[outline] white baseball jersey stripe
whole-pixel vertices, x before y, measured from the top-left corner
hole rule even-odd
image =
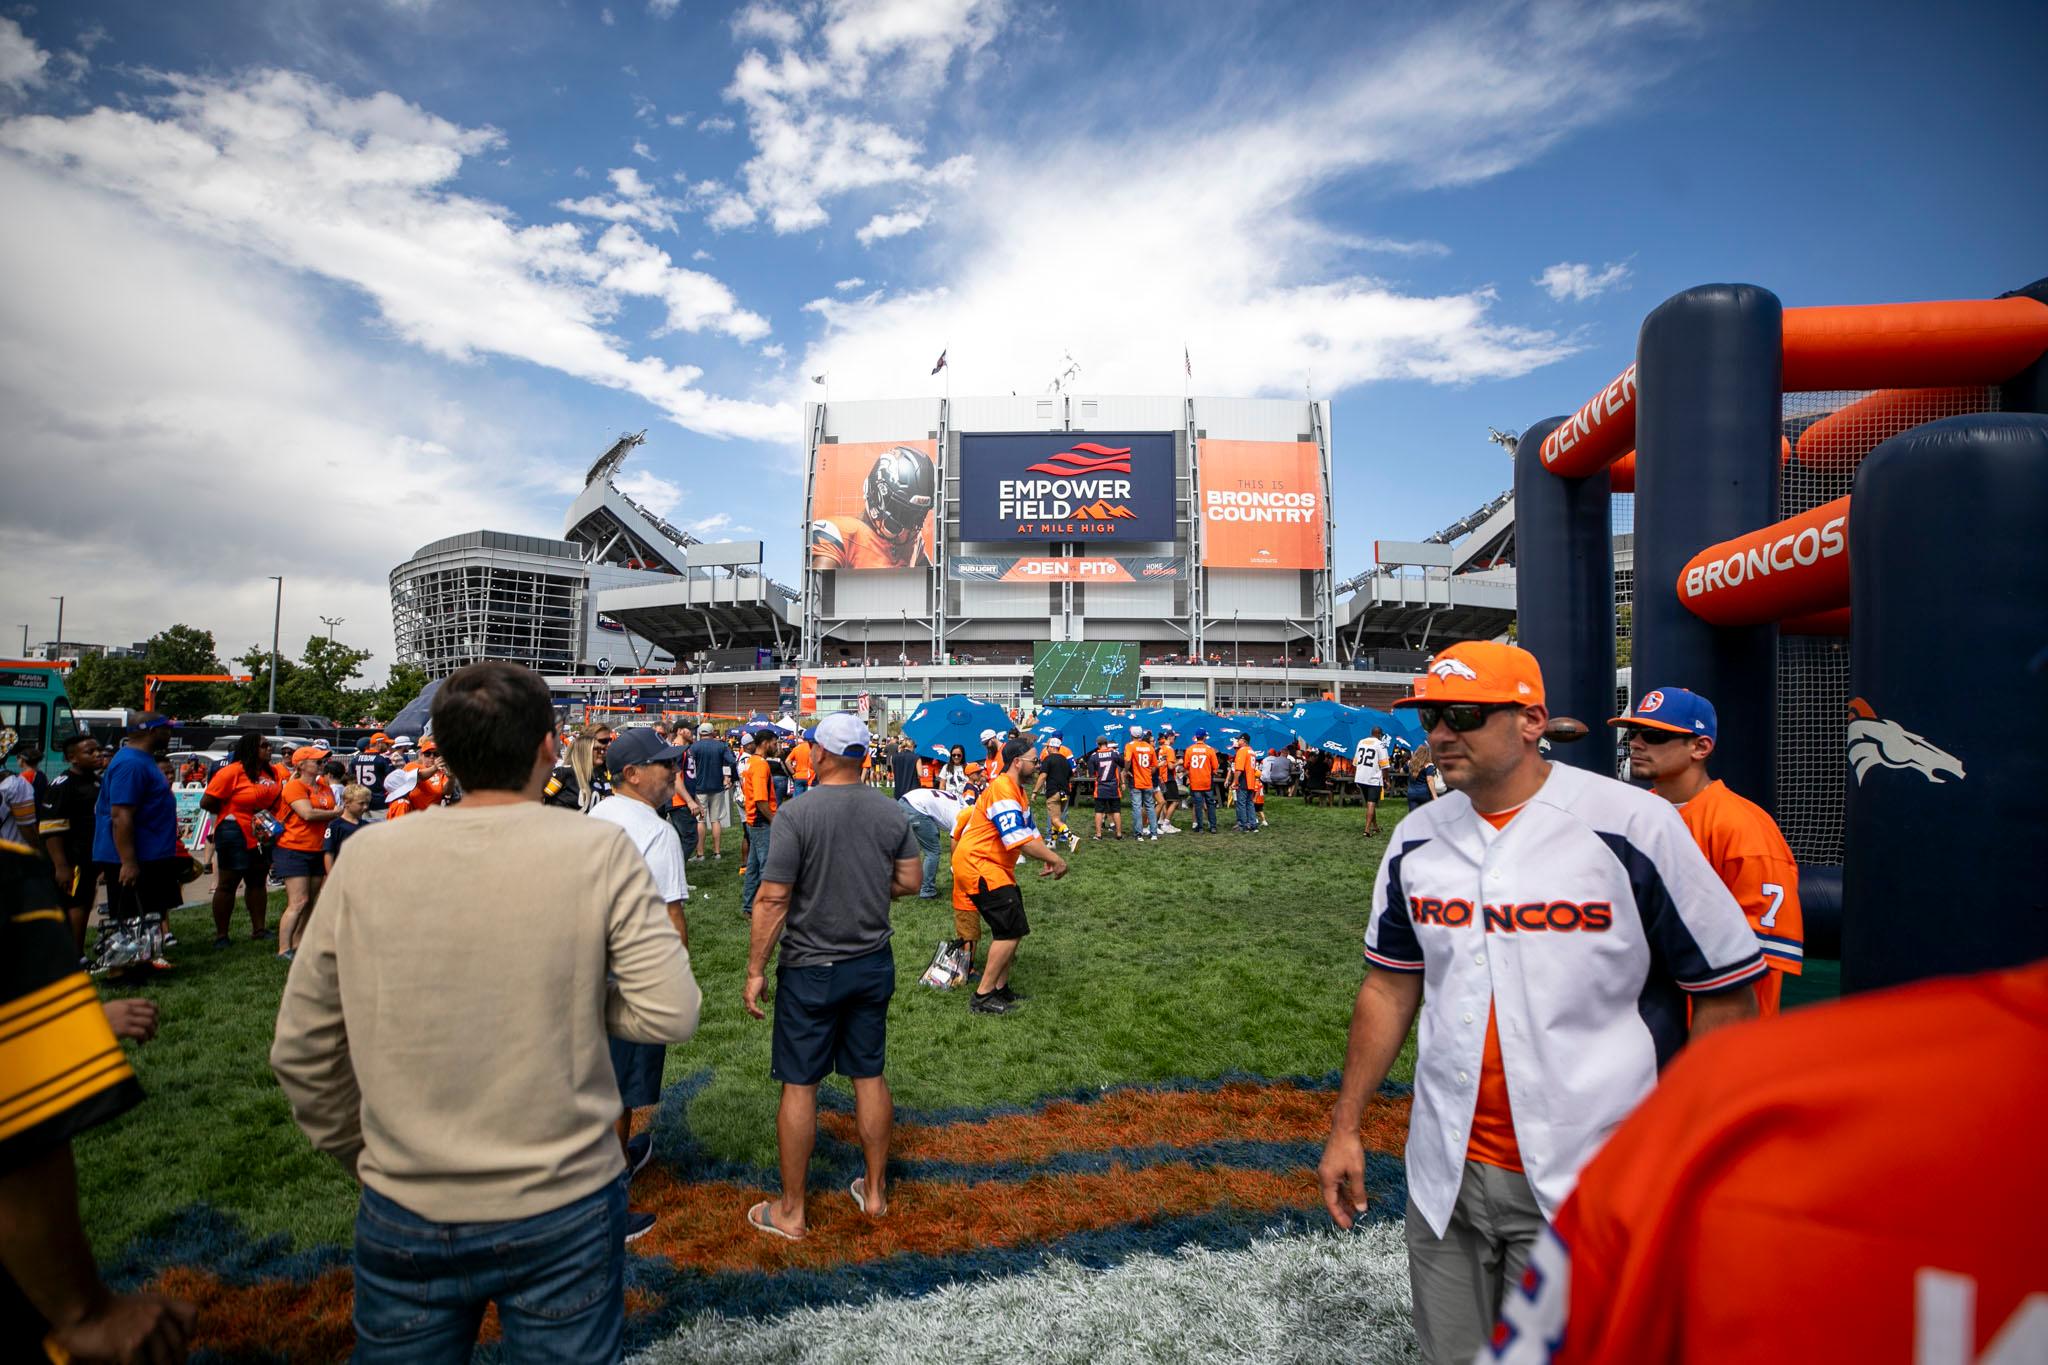
[[[1544,787],[1497,833],[1458,792],[1428,804],[1404,819],[1377,875],[1365,939],[1366,957],[1381,969],[1424,972],[1425,985],[1407,1160],[1411,1198],[1440,1236],[1455,1202],[1475,1111],[1489,1010],[1495,1013],[1518,1146],[1539,1205],[1549,1217],[1569,1193],[1581,1166],[1650,1089],[1687,1037],[1686,992],[1728,989],[1765,971],[1759,944],[1740,908],[1707,863],[1674,807],[1651,793],[1561,765],[1551,765]]]

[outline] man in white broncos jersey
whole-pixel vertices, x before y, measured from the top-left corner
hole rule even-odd
[[[1487,1342],[1503,1296],[1583,1165],[1645,1095],[1688,1037],[1687,1000],[1694,1035],[1757,1012],[1749,983],[1766,969],[1754,933],[1669,803],[1651,793],[1543,759],[1538,747],[1549,719],[1536,658],[1515,646],[1473,641],[1447,649],[1399,706],[1414,706],[1450,794],[1407,816],[1379,866],[1364,941],[1370,970],[1354,1004],[1344,1074],[1319,1175],[1327,1208],[1344,1227],[1365,1209],[1361,1113],[1422,1012],[1406,1158],[1409,1196],[1406,1226],[1417,1335],[1425,1361],[1466,1363]]]

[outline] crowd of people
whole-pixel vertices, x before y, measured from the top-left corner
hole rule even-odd
[[[279,764],[253,734],[207,779],[222,939],[240,887],[258,936],[270,873],[288,890],[278,952],[292,955],[270,1059],[300,1129],[358,1178],[354,1318],[361,1360],[462,1359],[493,1302],[510,1352],[535,1359],[618,1359],[623,1322],[623,1247],[656,1225],[629,1197],[653,1146],[633,1121],[658,1101],[666,1047],[692,1037],[703,1002],[689,958],[690,864],[722,859],[725,830],[738,826],[750,944],[740,1006],[771,1024],[781,1191],[734,1214],[760,1236],[804,1239],[820,1084],[835,1071],[851,1081],[864,1170],[845,1193],[867,1217],[887,1216],[893,1103],[885,1076],[893,965],[891,901],[937,897],[948,836],[956,965],[973,1015],[1006,1015],[1023,1000],[1012,978],[1029,924],[1019,865],[1056,880],[1083,839],[1068,817],[1086,801],[1095,840],[1216,832],[1225,800],[1237,834],[1257,834],[1267,792],[1318,797],[1320,771],[1351,779],[1373,838],[1385,786],[1405,779],[1411,805],[1370,889],[1359,988],[1319,1180],[1331,1216],[1347,1227],[1366,1209],[1363,1113],[1419,1021],[1404,1213],[1417,1342],[1429,1362],[1501,1358],[1665,1359],[1686,1336],[1695,1284],[1646,1260],[1645,1244],[1677,1256],[1675,1224],[1706,1240],[1699,1189],[1661,1178],[1657,1153],[1687,1143],[1700,1170],[1793,1124],[1866,1127],[1874,1090],[1842,1085],[1844,1112],[1742,1103],[1727,1082],[1779,1037],[1811,1065],[1855,1047],[1855,1028],[1719,1032],[1780,1008],[1782,980],[1803,967],[1798,868],[1770,816],[1710,776],[1719,729],[1710,701],[1678,687],[1652,690],[1611,723],[1625,733],[1634,785],[1547,761],[1543,677],[1525,650],[1477,641],[1445,649],[1408,697],[1429,743],[1405,757],[1376,729],[1346,759],[1140,728],[1081,753],[1011,727],[938,756],[836,713],[809,730],[563,726],[539,677],[508,663],[461,669],[434,700],[432,742],[373,741],[343,769],[310,745]],[[180,1359],[193,1324],[188,1304],[106,1290],[78,1231],[68,1138],[140,1098],[116,1037],[148,1038],[157,1020],[139,1001],[100,1003],[76,964],[95,881],[118,921],[164,916],[190,872],[162,759],[168,722],[144,713],[109,759],[87,735],[65,740],[66,769],[38,791],[25,771],[0,783],[9,1018],[30,1002],[65,1001],[52,1075],[89,1074],[28,1137],[0,1111],[0,1327],[11,1344],[29,1326],[75,1358]],[[1826,1204],[1745,1167],[1717,1175],[1733,1198]],[[1999,1056],[2039,1043],[1987,1016]],[[1745,1119],[1687,1126],[1703,1094]],[[1664,1306],[1648,1314],[1612,1301],[1618,1283]],[[1661,1073],[1710,1033],[1699,1066]]]

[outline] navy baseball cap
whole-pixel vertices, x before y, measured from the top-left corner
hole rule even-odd
[[[1642,695],[1632,712],[1609,720],[1609,726],[1655,729],[1709,739],[1717,742],[1717,715],[1714,707],[1707,699],[1687,689],[1666,687],[1654,689]]]
[[[605,756],[606,765],[614,777],[621,775],[630,766],[679,761],[684,752],[681,748],[666,742],[649,727],[633,727],[618,734],[608,746]]]

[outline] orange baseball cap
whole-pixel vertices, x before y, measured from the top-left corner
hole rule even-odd
[[[421,753],[434,753],[438,751],[438,746],[432,737],[426,737],[420,743],[418,747]]]
[[[1411,696],[1392,703],[1395,707],[1460,703],[1516,703],[1526,705],[1544,705],[1545,695],[1540,667],[1533,653],[1515,646],[1486,641],[1464,641],[1439,651],[1424,674],[1416,679]]]
[[[291,755],[291,763],[294,767],[303,762],[310,760],[323,760],[328,757],[328,751],[311,745],[296,748]]]

